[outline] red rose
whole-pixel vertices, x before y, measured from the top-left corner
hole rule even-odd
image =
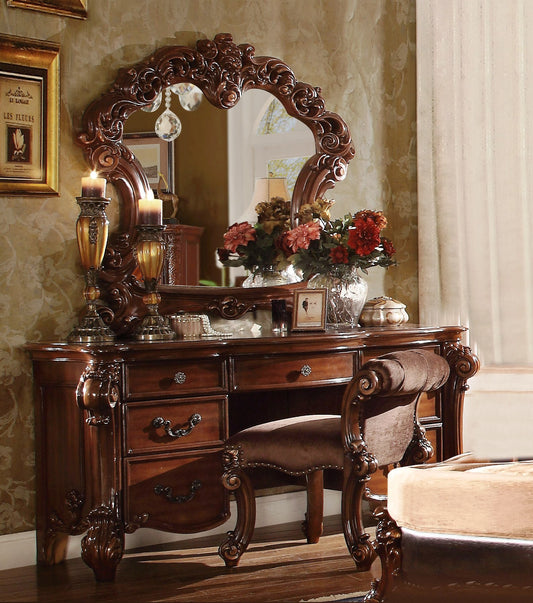
[[[367,216],[354,219],[354,227],[349,229],[348,241],[347,244],[354,250],[357,255],[364,256],[369,255],[380,243],[380,229],[372,217]]]
[[[330,250],[330,258],[334,264],[340,264],[342,263],[347,264],[349,260],[348,257],[348,253],[347,249],[342,246],[338,246]]]

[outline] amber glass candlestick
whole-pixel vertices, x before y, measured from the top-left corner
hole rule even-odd
[[[68,340],[74,342],[101,342],[112,341],[115,337],[113,332],[103,321],[95,308],[100,295],[97,276],[101,265],[107,244],[109,224],[105,210],[110,201],[102,197],[78,197],[77,202],[80,207],[80,213],[76,223],[76,232],[79,251],[82,265],[86,272],[86,285],[84,291],[84,296],[87,306],[86,312],[78,324],[69,335]]]
[[[175,335],[167,320],[159,314],[158,306],[162,298],[157,291],[157,283],[163,269],[164,253],[163,233],[165,226],[155,224],[143,224],[136,226],[138,233],[135,251],[138,264],[144,281],[146,292],[143,298],[143,302],[147,306],[148,312],[135,334],[136,339],[149,340],[174,339]]]

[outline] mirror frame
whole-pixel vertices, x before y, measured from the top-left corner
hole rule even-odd
[[[300,205],[321,196],[337,182],[345,178],[348,164],[355,152],[347,125],[339,115],[326,110],[320,89],[298,81],[289,66],[279,59],[267,56],[255,57],[255,47],[249,44],[236,45],[230,34],[223,33],[215,36],[214,40],[204,39],[197,41],[195,49],[185,46],[169,46],[158,49],[146,59],[130,67],[120,69],[112,87],[85,110],[82,121],[83,130],[77,137],[90,167],[114,185],[121,202],[118,230],[110,235],[102,268],[99,272],[101,293],[100,313],[115,332],[121,335],[129,335],[146,312],[142,299],[145,287],[133,275],[136,265],[134,254],[135,226],[137,222],[137,199],[145,197],[150,188],[142,166],[123,143],[124,123],[133,112],[151,103],[165,87],[182,82],[189,82],[201,89],[205,97],[217,108],[230,109],[239,101],[243,93],[251,88],[268,91],[281,102],[288,114],[301,121],[311,129],[315,142],[315,154],[306,162],[296,181],[292,198],[292,219],[294,224]],[[292,299],[292,287],[256,288],[169,286],[162,285],[158,288],[162,298],[159,311],[164,315],[181,310],[197,312],[215,312],[224,318],[235,319],[256,308],[269,307],[272,299]]]

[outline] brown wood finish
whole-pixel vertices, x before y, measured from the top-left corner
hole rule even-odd
[[[348,164],[355,153],[348,127],[340,116],[327,110],[319,88],[299,81],[288,65],[274,57],[256,57],[254,47],[249,44],[235,45],[230,34],[218,34],[214,40],[199,40],[194,48],[175,46],[160,48],[142,62],[120,70],[111,90],[88,106],[83,117],[83,130],[77,138],[91,168],[113,183],[121,200],[119,231],[111,234],[100,276],[103,303],[102,315],[118,334],[130,334],[147,310],[143,304],[144,286],[134,277],[135,263],[133,249],[138,214],[137,199],[145,197],[150,187],[142,167],[122,140],[125,120],[135,111],[151,103],[164,88],[182,82],[189,82],[201,89],[208,101],[218,108],[227,110],[235,106],[247,90],[258,89],[268,92],[279,100],[289,115],[304,123],[313,132],[316,153],[307,161],[297,178],[293,191],[292,212],[294,217],[302,203],[312,201],[345,177]],[[255,289],[251,294],[240,288],[161,287],[163,299],[160,309],[168,315],[180,310],[215,311],[227,318],[235,318],[255,307],[269,306],[272,298],[291,299],[290,287]]]
[[[35,343],[27,346],[33,359],[35,390],[37,465],[37,543],[39,563],[54,564],[63,558],[66,534],[85,534],[82,555],[100,581],[112,580],[123,552],[124,535],[152,521],[171,531],[196,532],[218,524],[227,516],[227,498],[218,494],[197,514],[194,508],[202,489],[181,507],[188,510],[173,522],[171,511],[162,514],[154,504],[155,476],[164,474],[173,479],[160,485],[172,487],[174,496],[187,496],[195,480],[203,481],[217,493],[223,466],[214,460],[221,449],[220,437],[249,425],[309,409],[313,413],[339,403],[339,387],[348,382],[360,366],[363,354],[421,347],[431,349],[451,359],[452,375],[441,396],[442,416],[428,418],[437,438],[443,440],[439,459],[461,452],[459,418],[467,378],[477,370],[477,360],[460,343],[463,327],[428,328],[406,325],[392,328],[381,327],[310,333],[215,340],[152,342],[123,341],[112,344]],[[320,386],[299,378],[281,390],[276,375],[286,375],[307,362],[313,365],[317,357],[331,358],[342,357],[320,369]],[[173,437],[160,441],[165,429],[150,423],[160,415],[174,427],[188,429],[193,409],[203,418],[178,445]],[[261,388],[249,376],[242,386],[233,371],[244,361],[253,362],[255,374],[271,376],[261,381]],[[186,366],[184,383],[172,379]],[[143,418],[132,422],[130,416],[138,411]],[[346,358],[353,370],[348,375]],[[153,405],[154,414],[145,411]]]
[[[166,246],[165,251],[165,261],[162,282],[169,285],[183,285],[198,286],[200,277],[200,239],[204,229],[202,227],[179,224],[168,224],[165,229],[164,238]]]

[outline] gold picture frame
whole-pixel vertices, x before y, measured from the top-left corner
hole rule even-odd
[[[9,195],[58,194],[59,89],[59,44],[13,36],[0,35],[0,104],[2,108],[0,115],[0,194]]]
[[[7,0],[7,6],[12,7],[21,8],[70,17],[81,19],[87,19],[87,0]]]
[[[326,303],[327,293],[326,289],[295,289],[294,294],[292,324],[292,331],[303,331],[307,330],[318,331],[324,331],[326,324]]]

